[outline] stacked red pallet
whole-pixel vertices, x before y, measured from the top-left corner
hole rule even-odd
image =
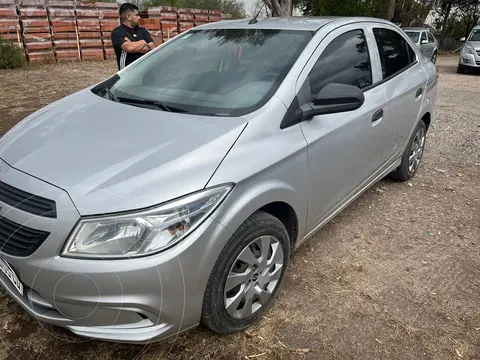
[[[208,15],[208,22],[215,22],[222,21],[222,16],[221,11],[215,10],[210,10]]]
[[[178,34],[178,19],[177,10],[175,7],[161,6],[159,7],[155,7],[148,9],[148,18],[151,19],[151,18],[160,19],[161,23],[162,37],[162,42],[164,42]]]
[[[209,10],[196,10],[195,13],[195,18],[194,22],[195,26],[197,26],[208,23],[209,21]]]
[[[199,10],[193,9],[183,8],[179,8],[178,11],[178,25],[180,33],[192,28],[195,26],[195,21],[194,23],[195,17],[195,12]]]
[[[142,18],[141,21],[141,25],[147,29],[150,33],[155,43],[158,45],[162,43],[162,39],[161,22],[160,18]]]
[[[100,23],[100,29],[102,38],[104,55],[105,59],[110,59],[115,57],[115,54],[111,40],[111,32],[120,24],[118,12],[119,8],[117,3],[113,3],[97,2],[96,6],[99,11]]]
[[[103,44],[100,27],[99,11],[96,7],[96,4],[92,2],[76,2],[75,9],[76,19],[79,36],[80,48],[82,60],[103,60],[104,58]]]
[[[48,62],[55,61],[48,17],[45,0],[18,0],[18,6],[20,14],[20,18],[23,29],[23,34],[27,57],[29,61]]]
[[[64,61],[81,60],[77,35],[75,15],[75,2],[72,0],[49,0],[48,5],[48,13],[50,21],[54,50],[57,61]]]
[[[22,41],[20,23],[16,10],[16,5],[14,0],[0,0],[0,36],[4,39],[15,41],[19,46],[23,46]]]

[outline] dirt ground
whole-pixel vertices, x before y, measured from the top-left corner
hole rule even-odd
[[[196,329],[171,340],[146,346],[121,345],[83,339],[63,330],[39,323],[27,315],[4,292],[0,291],[0,359],[180,359],[433,359],[480,359],[480,76],[455,74],[457,58],[441,57],[437,63],[441,73],[436,116],[432,123],[423,164],[416,178],[409,183],[401,184],[383,180],[359,199],[322,230],[296,253],[283,291],[267,316],[249,331],[226,337],[218,336],[203,328]],[[48,66],[18,71],[0,71],[0,85],[3,91],[0,104],[0,125],[3,132],[33,111],[50,102],[98,81],[116,71],[114,62]]]

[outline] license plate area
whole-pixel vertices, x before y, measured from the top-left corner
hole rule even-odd
[[[7,262],[1,258],[0,259],[0,269],[10,281],[22,297],[24,293],[23,285],[19,279],[15,272]]]

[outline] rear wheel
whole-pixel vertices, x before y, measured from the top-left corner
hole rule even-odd
[[[437,55],[437,51],[435,51],[432,56],[431,61],[435,64],[436,64],[438,53]]]
[[[426,138],[426,126],[423,120],[421,120],[418,125],[402,157],[402,161],[399,167],[395,171],[390,174],[390,176],[393,180],[400,181],[407,181],[414,177],[420,165],[423,156]]]
[[[249,327],[259,319],[269,308],[278,294],[283,284],[291,255],[291,246],[288,233],[284,225],[276,217],[264,212],[257,212],[245,221],[226,244],[217,261],[208,282],[203,302],[202,323],[214,331],[224,334],[229,334],[243,330]]]

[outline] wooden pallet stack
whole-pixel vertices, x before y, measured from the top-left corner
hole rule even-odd
[[[55,55],[58,62],[65,61],[81,60],[81,58],[78,35],[75,16],[75,4],[74,0],[49,0],[48,5],[48,14],[50,22],[53,43]]]
[[[222,15],[221,11],[217,10],[210,10],[208,14],[208,22],[215,22],[222,21]]]
[[[40,62],[44,63],[55,62],[55,58],[51,36],[50,27],[45,0],[18,0],[18,7],[22,29],[26,54],[28,61]]]
[[[203,10],[197,9],[195,12],[195,18],[194,22],[195,26],[197,26],[208,23],[209,21],[209,10]]]
[[[0,0],[0,36],[4,39],[13,41],[19,45],[19,46],[23,47],[21,32],[20,22],[17,14],[17,10],[16,5],[14,0]]]
[[[94,2],[76,2],[75,9],[76,20],[79,37],[81,56],[82,60],[104,60],[104,55],[103,44],[100,25],[99,11]]]
[[[194,9],[184,8],[179,8],[178,11],[178,28],[180,33],[192,28],[195,26],[195,12],[199,10]]]
[[[178,33],[178,19],[177,8],[173,7],[163,6],[158,7],[153,7],[148,10],[148,19],[160,19],[161,24],[162,43],[177,35]]]
[[[141,21],[141,26],[145,27],[149,32],[154,40],[155,44],[159,45],[162,43],[162,39],[161,22],[160,18],[142,18]]]
[[[118,12],[119,8],[118,4],[116,3],[97,2],[96,6],[99,11],[100,25],[101,36],[103,44],[104,59],[110,59],[115,58],[115,54],[112,43],[111,38],[111,33],[116,27],[120,25],[119,14]]]

